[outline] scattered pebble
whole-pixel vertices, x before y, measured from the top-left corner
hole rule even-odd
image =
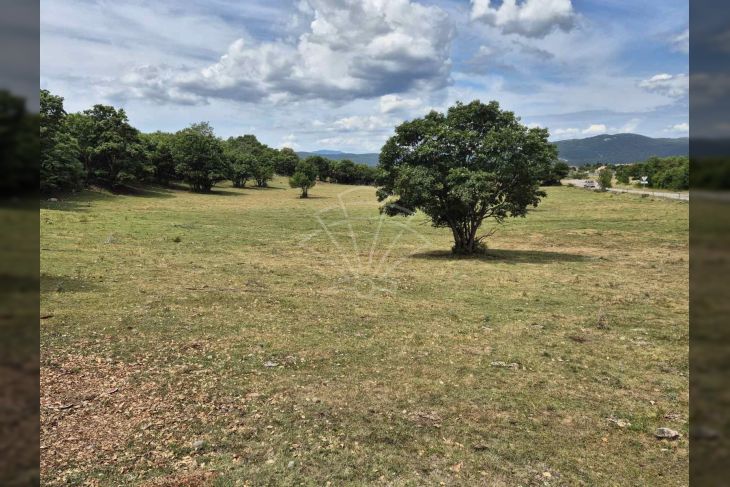
[[[268,361],[263,364],[264,366],[265,367],[270,368],[277,367],[279,364],[275,362],[271,361]]]

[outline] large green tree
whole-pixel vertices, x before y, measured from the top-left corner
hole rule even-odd
[[[234,184],[243,187],[247,179],[253,179],[258,187],[266,187],[269,180],[273,177],[275,170],[274,161],[277,155],[277,151],[258,141],[254,135],[249,134],[230,138],[226,141],[226,151],[231,167],[231,178]]]
[[[289,176],[293,174],[299,161],[299,157],[293,149],[284,146],[276,155],[275,160],[275,170],[277,174],[282,175]]]
[[[80,114],[69,115],[66,120],[71,134],[78,141],[81,159],[85,167],[88,181],[102,186],[117,187],[137,180],[142,174],[144,154],[138,131],[129,124],[125,110],[98,104]]]
[[[307,161],[314,165],[317,169],[317,175],[320,181],[327,181],[331,174],[331,161],[323,156],[318,155],[314,155],[306,158]]]
[[[52,94],[47,90],[40,90],[39,128],[40,138],[40,188],[42,192],[47,193],[56,191],[73,190],[83,186],[84,169],[80,159],[80,152],[77,140],[69,133],[66,119],[67,115],[63,106],[63,98]]]
[[[140,138],[144,149],[146,166],[146,171],[157,184],[168,185],[178,178],[175,168],[175,160],[172,153],[172,147],[174,135],[166,132],[157,131],[152,133],[141,134]]]
[[[175,163],[175,169],[182,179],[188,183],[194,192],[209,192],[214,184],[227,178],[228,169],[224,155],[222,142],[216,137],[210,124],[202,121],[175,133],[171,147]]]
[[[457,103],[444,114],[433,111],[424,117],[403,123],[395,128],[395,134],[385,143],[380,155],[380,186],[377,192],[378,199],[385,202],[382,210],[389,215],[403,214],[408,215],[420,210],[429,216],[434,226],[451,228],[454,240],[453,252],[470,254],[482,248],[482,237],[477,234],[483,222],[489,218],[499,223],[510,217],[525,217],[530,206],[536,207],[545,193],[539,189],[540,180],[557,156],[557,149],[548,140],[548,130],[539,128],[526,128],[512,112],[501,110],[498,103],[493,101],[485,105],[477,100],[467,104]]]

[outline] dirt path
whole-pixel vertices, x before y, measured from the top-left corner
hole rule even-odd
[[[613,188],[609,188],[608,191],[619,193],[644,194],[655,197],[667,198],[679,200],[689,201],[689,193],[662,191],[658,191],[634,189]],[[572,184],[579,188],[583,188],[584,180],[578,179],[566,179],[561,181],[564,184]]]

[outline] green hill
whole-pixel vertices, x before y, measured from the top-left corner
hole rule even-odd
[[[319,155],[332,160],[341,160],[348,159],[358,163],[363,163],[374,167],[378,164],[379,153],[348,153],[330,150],[319,150],[312,152],[297,152],[300,158],[304,158],[315,155]]]
[[[580,165],[603,162],[612,163],[626,163],[642,161],[652,156],[665,156],[688,155],[688,138],[653,138],[635,134],[624,133],[611,135],[607,134],[581,139],[560,140],[555,143],[559,151],[559,157],[572,165]]]

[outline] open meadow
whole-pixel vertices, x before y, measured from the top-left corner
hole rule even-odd
[[[489,255],[470,258],[452,257],[450,230],[432,228],[421,213],[409,218],[380,218],[374,188],[318,183],[304,200],[279,177],[266,189],[217,187],[211,195],[158,187],[122,195],[93,190],[41,204],[41,481],[46,485],[631,485],[688,485],[688,203],[564,187],[547,187],[548,196],[527,218],[510,220],[488,239]],[[656,440],[657,427],[669,427],[683,434],[677,441]]]

